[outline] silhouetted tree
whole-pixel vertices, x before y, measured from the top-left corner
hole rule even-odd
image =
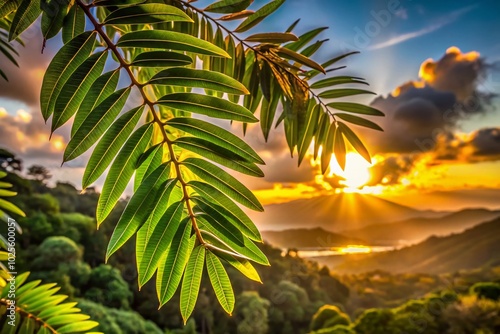
[[[22,171],[22,160],[15,157],[15,155],[6,149],[0,148],[0,168],[9,172],[20,171]]]
[[[52,176],[47,168],[43,166],[39,165],[34,165],[28,168],[28,172],[27,174],[32,177],[36,180],[41,182],[44,183],[52,177]]]

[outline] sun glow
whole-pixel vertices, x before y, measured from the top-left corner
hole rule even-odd
[[[369,170],[371,164],[364,160],[360,155],[356,153],[351,152],[346,154],[346,163],[345,170],[341,169],[336,160],[335,157],[331,160],[330,165],[330,171],[329,176],[333,176],[333,174],[340,176],[346,180],[340,181],[348,188],[344,189],[348,191],[352,190],[356,190],[364,185],[369,181],[371,176]]]
[[[345,247],[339,249],[339,252],[343,254],[365,254],[370,253],[373,251],[372,250],[369,246],[359,245],[349,245]]]

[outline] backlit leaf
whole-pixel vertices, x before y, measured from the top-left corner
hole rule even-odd
[[[218,167],[204,160],[196,158],[188,158],[182,161],[182,165],[186,167],[199,177],[209,182],[218,189],[224,192],[235,200],[251,209],[258,211],[263,211],[262,205],[259,202],[253,193],[237,180],[226,172]]]
[[[205,248],[199,244],[192,252],[189,258],[182,283],[180,297],[180,308],[182,317],[185,325],[194,308],[198,297],[204,265],[205,255]]]
[[[97,208],[96,217],[99,225],[107,217],[125,189],[134,172],[137,160],[145,150],[151,139],[153,128],[153,124],[149,123],[144,125],[133,133],[121,149],[111,167],[102,189]]]
[[[208,116],[216,118],[227,119],[235,121],[248,122],[253,123],[259,121],[252,113],[242,106],[220,98],[206,95],[191,93],[174,93],[161,97],[157,102],[157,104],[167,107]]]
[[[224,74],[212,71],[200,70],[185,68],[172,68],[162,71],[153,76],[148,83],[150,84],[163,85],[168,85],[186,87],[201,88],[214,90],[227,93],[240,95],[249,93],[245,86],[236,80]]]
[[[135,31],[124,34],[117,42],[117,46],[125,48],[125,47],[138,48],[150,48],[192,52],[206,55],[222,57],[229,57],[227,52],[211,43],[186,34],[171,31],[157,30],[143,30],[139,31]]]
[[[53,112],[57,98],[62,88],[72,74],[88,57],[91,53],[93,49],[96,36],[96,33],[90,31],[79,35],[68,43],[63,46],[54,57],[48,67],[45,73],[42,85],[40,97],[41,109],[44,119],[47,120]]]
[[[286,0],[273,0],[262,7],[253,14],[243,21],[234,31],[239,33],[247,31],[258,24],[268,16],[278,9]]]
[[[182,10],[173,6],[162,4],[158,4],[144,4],[121,8],[109,14],[104,20],[103,24],[112,25],[120,25],[125,24],[129,25],[150,24],[173,21],[180,21],[193,22],[193,20]]]
[[[206,257],[206,263],[208,275],[216,296],[219,302],[225,311],[230,315],[231,315],[234,308],[235,300],[234,293],[232,288],[231,283],[226,271],[218,257],[211,252],[207,252]]]

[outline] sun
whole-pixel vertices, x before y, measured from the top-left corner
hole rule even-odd
[[[340,182],[347,187],[346,190],[353,190],[358,189],[364,185],[370,180],[371,176],[369,171],[371,164],[366,161],[363,157],[356,153],[351,152],[346,154],[346,163],[345,170],[341,169],[336,160],[334,156],[330,163],[330,171],[329,176],[335,174],[346,179]]]

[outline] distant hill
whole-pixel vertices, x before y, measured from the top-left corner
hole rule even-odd
[[[420,192],[403,192],[391,195],[381,195],[381,197],[394,202],[407,205],[411,205],[407,203],[418,203],[418,207],[422,209],[433,209],[451,211],[456,211],[463,208],[476,207],[489,208],[487,209],[496,210],[500,209],[500,203],[498,199],[500,196],[500,189],[496,188],[481,188],[479,189],[467,189],[444,191],[434,191],[422,193]]]
[[[263,239],[275,247],[286,248],[305,248],[328,247],[341,247],[341,246],[366,244],[366,241],[360,239],[347,237],[343,235],[327,231],[321,228],[315,228],[313,229],[292,229],[281,231],[263,231],[262,233]]]
[[[443,214],[430,211],[420,211],[373,196],[353,193],[349,194],[342,193],[325,196],[321,196],[266,206],[264,213],[248,213],[262,230],[277,230],[320,227],[326,230],[336,232],[343,230],[360,228],[375,223],[386,223],[416,217],[435,217]]]
[[[338,257],[322,257],[313,259],[323,264],[334,266],[335,272],[366,272],[376,270],[382,270],[397,273],[409,272],[414,273],[442,273],[453,272],[464,269],[471,269],[483,266],[500,265],[500,254],[499,250],[500,240],[500,217],[492,221],[481,224],[462,233],[444,237],[432,237],[421,243],[397,250],[381,253],[363,254],[344,256],[340,265]]]
[[[500,211],[493,211],[485,209],[467,209],[437,218],[414,218],[402,221],[384,224],[377,224],[354,230],[344,231],[343,234],[354,238],[360,238],[365,240],[371,244],[389,244],[393,245],[404,244],[412,244],[420,242],[433,235],[438,236],[444,236],[453,233],[461,232],[482,222],[491,220],[500,216]]]

